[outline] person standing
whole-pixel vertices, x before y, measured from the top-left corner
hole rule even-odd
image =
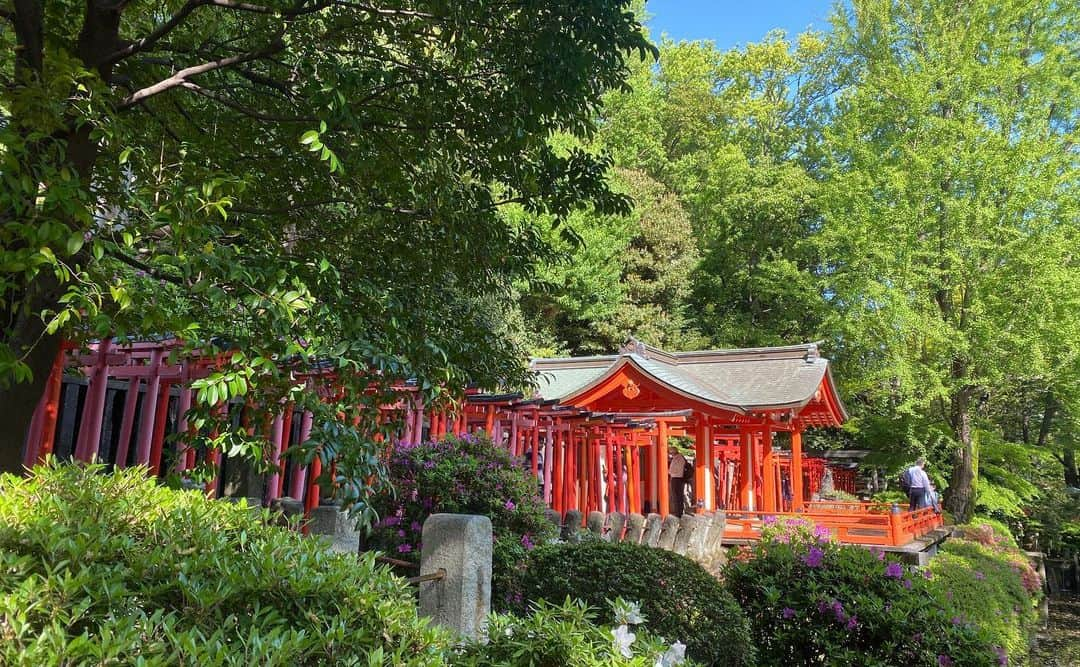
[[[686,501],[687,477],[692,474],[692,468],[683,454],[676,446],[669,460],[669,504],[669,511],[677,517],[681,517],[685,511]]]
[[[908,468],[906,472],[908,479],[909,486],[908,490],[909,502],[909,510],[912,511],[929,506],[928,499],[928,495],[931,489],[931,484],[927,475],[924,469],[926,464],[925,457],[920,456],[916,461],[914,465]]]

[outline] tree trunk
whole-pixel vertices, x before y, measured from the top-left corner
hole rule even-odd
[[[30,367],[32,378],[27,384],[10,383],[12,378],[0,378],[0,402],[6,420],[0,428],[0,472],[21,472],[23,447],[35,408],[44,390],[52,365],[61,344],[61,334],[46,335],[40,313],[55,307],[63,288],[51,271],[43,271],[32,278],[14,311],[0,309],[3,342]],[[107,56],[119,48],[119,25],[124,3],[111,3],[100,0],[88,0],[82,26],[74,50],[87,68],[97,72],[108,82],[112,65],[104,63]],[[14,0],[14,24],[16,39],[16,80],[33,81],[39,79],[44,69],[44,14],[41,3],[33,0]],[[98,152],[97,142],[90,138],[91,126],[73,118],[68,130],[62,133],[66,152],[61,158],[47,158],[30,150],[28,173],[36,173],[36,160],[57,159],[73,169],[88,190],[92,184],[92,175]],[[14,117],[9,120],[9,126],[24,131],[32,130],[34,125]],[[80,222],[70,220],[72,231],[80,229]]]
[[[966,523],[974,513],[975,505],[976,483],[978,472],[977,448],[972,427],[971,400],[972,389],[964,387],[953,397],[950,421],[957,441],[958,447],[954,456],[954,465],[946,495],[944,505],[959,523]]]
[[[1065,447],[1062,461],[1064,468],[1064,479],[1066,486],[1080,488],[1080,472],[1077,467],[1075,448],[1070,445]]]

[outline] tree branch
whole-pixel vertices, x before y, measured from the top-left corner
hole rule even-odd
[[[239,11],[243,11],[266,14],[273,14],[275,10],[271,7],[230,0],[189,0],[181,8],[166,21],[153,30],[150,34],[105,57],[102,65],[111,65],[131,55],[151,48],[159,41],[177,27],[196,9],[203,6],[212,6]]]
[[[264,113],[252,108],[243,105],[223,95],[188,81],[183,81],[180,86],[232,109],[246,116],[259,120],[271,122],[318,122],[316,117],[287,116]]]
[[[139,90],[120,101],[117,106],[117,110],[124,110],[144,100],[184,84],[188,78],[211,71],[231,67],[240,63],[251,61],[284,49],[284,41],[278,40],[269,46],[259,51],[224,58],[183,69],[168,78],[157,83]]]
[[[107,249],[105,254],[129,266],[145,273],[155,278],[181,286],[186,285],[183,281],[177,277],[162,273],[153,267],[114,249]]]

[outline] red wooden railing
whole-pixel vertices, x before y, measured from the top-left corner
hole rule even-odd
[[[903,546],[943,525],[942,517],[931,508],[909,511],[877,503],[831,503],[816,503],[830,507],[808,508],[806,512],[781,514],[756,511],[729,510],[726,514],[725,540],[759,540],[762,530],[770,521],[797,518],[814,525],[827,527],[834,538],[841,543],[880,546]]]

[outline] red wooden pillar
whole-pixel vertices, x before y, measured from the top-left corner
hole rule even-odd
[[[776,462],[773,450],[773,432],[770,424],[766,424],[763,433],[763,456],[761,466],[762,486],[762,510],[768,512],[775,512],[778,508],[778,489],[776,483]]]
[[[160,474],[160,467],[167,422],[167,414],[171,384],[165,382],[160,389],[153,427],[150,452],[148,461],[151,473],[155,477]]]
[[[494,438],[495,406],[492,404],[487,406],[485,421],[485,431],[490,438]]]
[[[290,485],[290,496],[298,500],[303,499],[306,485],[307,475],[307,467],[298,462],[296,462]],[[298,445],[301,445],[308,440],[313,424],[313,414],[309,411],[304,411],[302,418],[299,436]]]
[[[108,370],[107,359],[111,344],[111,338],[107,337],[98,342],[98,357],[90,380],[80,427],[78,442],[75,453],[75,459],[82,461],[90,461],[97,453],[99,448],[108,379]]]
[[[68,348],[67,344],[62,344],[55,358],[46,384],[46,388],[35,415],[35,422],[30,431],[24,465],[30,467],[43,460],[47,455],[52,454],[59,408],[59,401],[62,388],[63,370]]]
[[[668,457],[668,426],[666,421],[660,420],[658,424],[657,446],[656,450],[657,458],[657,483],[659,499],[659,514],[665,518],[670,512],[670,487]]]
[[[643,507],[642,498],[644,485],[641,467],[641,458],[639,446],[632,434],[627,439],[628,450],[627,448],[629,467],[629,500],[631,513],[643,513]]]
[[[708,499],[710,495],[709,490],[711,483],[711,471],[709,467],[709,447],[707,441],[706,415],[700,413],[696,415],[695,434],[695,485],[694,489],[695,513],[705,513]]]
[[[181,384],[178,406],[178,411],[177,434],[182,436],[188,432],[188,421],[186,415],[191,406],[192,396],[192,390],[185,384]],[[187,467],[187,445],[181,441],[177,441],[177,459],[175,465],[175,470],[182,473]]]
[[[802,434],[801,428],[797,426],[791,433],[791,490],[793,498],[792,505],[793,511],[798,512],[804,510],[803,479]]]
[[[158,394],[161,386],[160,369],[162,358],[162,351],[155,351],[152,355],[151,366],[154,370],[152,375],[148,379],[146,391],[144,396],[142,416],[136,442],[136,463],[141,466],[149,463],[153,432],[158,404]]]
[[[271,439],[270,457],[273,470],[267,481],[267,495],[266,504],[268,505],[280,496],[280,476],[279,467],[282,449],[283,417],[280,412],[274,416],[270,431]]]
[[[320,495],[320,489],[318,485],[318,480],[322,473],[322,467],[321,452],[317,452],[310,465],[310,472],[307,492],[304,502],[304,512],[305,520],[302,530],[305,535],[308,534],[309,528],[308,522],[311,512],[319,505]]]
[[[123,408],[123,414],[115,458],[115,467],[120,468],[126,467],[138,399],[140,391],[140,378],[132,377],[129,381]],[[144,413],[147,401],[144,399]]]
[[[38,460],[42,459],[53,452],[59,411],[59,404],[62,388],[63,372],[68,350],[67,345],[62,345],[53,364],[46,390],[47,399],[44,410],[40,433],[40,439],[38,449]]]
[[[277,496],[280,497],[284,494],[284,482],[286,461],[282,454],[287,450],[291,443],[291,430],[294,410],[296,406],[292,403],[288,403],[282,417],[282,421],[281,442],[279,450],[277,487]]]
[[[531,471],[534,479],[538,477],[539,469],[539,410],[534,408],[533,415],[533,424],[529,433],[531,444],[532,457],[531,462]]]
[[[740,431],[739,493],[740,509],[749,510],[754,510],[753,473],[753,451],[752,432],[745,428]]]
[[[609,472],[608,476],[609,482],[609,506],[606,512],[624,512],[621,508],[622,490],[622,459],[616,434],[613,428],[609,427],[607,439],[609,446],[607,451],[609,466]]]

